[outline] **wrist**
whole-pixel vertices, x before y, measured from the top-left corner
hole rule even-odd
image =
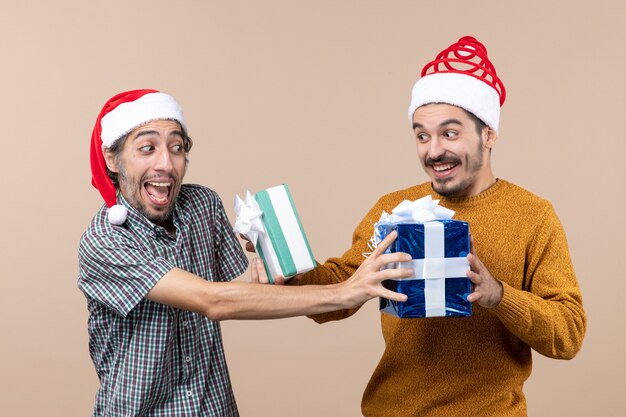
[[[352,292],[350,288],[345,281],[344,282],[338,283],[325,286],[331,293],[331,302],[339,309],[347,309],[352,308],[356,305]]]

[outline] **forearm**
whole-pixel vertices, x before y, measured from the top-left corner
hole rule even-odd
[[[335,285],[295,287],[258,285],[244,282],[208,282],[203,279],[183,270],[175,268],[168,272],[148,294],[146,298],[175,307],[196,312],[216,321],[231,319],[269,319],[289,317],[306,314],[316,314],[349,307],[350,299]]]
[[[498,306],[489,311],[501,320],[508,330],[538,352],[548,357],[560,359],[572,359],[581,348],[586,326],[586,316],[582,306],[580,294],[577,288],[572,288],[556,296],[544,299],[532,293],[514,288],[503,282],[504,295]]]
[[[244,319],[273,319],[291,317],[301,315],[318,314],[349,307],[350,302],[337,285],[311,286],[299,287],[261,285],[238,282],[224,284],[218,283],[217,288],[211,288],[207,293],[205,298],[206,311],[205,315],[213,320]]]

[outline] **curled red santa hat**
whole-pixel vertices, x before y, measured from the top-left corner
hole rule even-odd
[[[498,133],[500,109],[506,99],[506,90],[487,54],[487,50],[483,44],[471,36],[464,36],[438,54],[436,58],[425,65],[422,70],[421,77],[413,86],[409,111],[409,119],[412,124],[414,114],[417,108],[426,104],[441,103],[454,105],[469,111]]]
[[[105,149],[109,148],[118,140],[138,127],[154,120],[177,120],[186,131],[186,125],[181,108],[171,96],[152,89],[142,89],[123,92],[114,96],[107,101],[98,115],[91,137],[90,160],[92,176],[92,184],[100,193],[109,209],[108,214],[109,221],[115,225],[120,225],[125,222],[127,215],[127,209],[122,205],[117,204],[117,191],[112,181],[108,175],[104,155]]]

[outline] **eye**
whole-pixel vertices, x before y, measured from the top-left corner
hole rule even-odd
[[[150,145],[146,145],[139,148],[139,151],[148,153],[154,150],[154,146]]]
[[[449,138],[455,138],[458,134],[459,133],[453,130],[448,130],[444,132],[444,137]]]
[[[184,152],[184,148],[182,144],[176,144],[171,147],[172,150],[177,153],[181,153]]]
[[[420,142],[424,142],[428,140],[428,135],[424,133],[417,133],[416,135],[416,139]]]

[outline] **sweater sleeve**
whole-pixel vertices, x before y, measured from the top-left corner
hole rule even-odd
[[[581,347],[586,328],[586,316],[583,308],[581,295],[574,272],[564,231],[556,214],[550,204],[529,248],[526,260],[525,289],[518,289],[503,282],[504,293],[500,304],[491,310],[509,330],[536,351],[548,357],[560,359],[572,359]]]
[[[366,254],[372,250],[368,245],[368,243],[374,231],[374,224],[379,219],[382,212],[382,208],[381,199],[373,206],[354,231],[352,238],[352,246],[340,257],[330,258],[323,264],[318,263],[318,266],[313,270],[303,275],[298,285],[325,285],[338,283],[346,280],[351,277],[361,264],[365,258]],[[319,323],[347,318],[357,312],[360,307],[352,309],[339,310],[334,312],[308,316]]]

